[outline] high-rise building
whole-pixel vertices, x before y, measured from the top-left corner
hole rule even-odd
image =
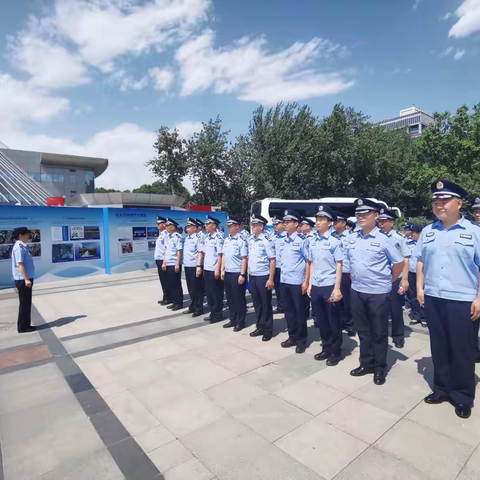
[[[402,128],[407,129],[408,133],[413,137],[421,136],[425,128],[427,128],[435,122],[434,117],[426,111],[414,106],[406,109],[401,110],[398,117],[391,118],[380,121],[378,124],[384,127],[386,131],[398,129]]]

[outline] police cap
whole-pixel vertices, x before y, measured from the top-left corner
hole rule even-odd
[[[242,219],[241,218],[229,215],[228,217],[227,215],[227,225],[239,224],[237,225],[239,225],[243,223]]]
[[[347,220],[346,223],[348,227],[349,225],[349,227],[354,229],[356,228],[356,224],[355,222],[351,220]]]
[[[409,225],[410,229],[412,232],[421,233],[423,229],[423,226],[418,224],[413,223]]]
[[[256,224],[260,223],[264,225],[266,225],[268,222],[266,218],[258,214],[252,214],[251,221],[252,224]]]
[[[172,225],[176,227],[178,227],[178,222],[177,222],[171,218],[166,217],[166,223],[165,221],[166,226],[170,226]]]
[[[394,211],[384,207],[381,207],[379,211],[380,215],[379,214],[378,220],[390,220],[394,221],[398,218],[395,212]]]
[[[337,221],[337,216],[333,209],[332,209],[326,205],[318,205],[318,210],[316,214],[316,217],[326,217],[333,221]]]
[[[292,209],[288,209],[284,210],[284,212],[283,221],[292,220],[298,222],[300,222],[302,218],[302,216],[294,210]]]
[[[197,218],[194,219],[198,227],[203,227],[205,225],[204,222]]]
[[[193,226],[197,227],[198,225],[195,219],[194,219],[190,217],[188,217],[186,222],[186,226]]]
[[[459,198],[463,198],[469,195],[467,191],[458,185],[450,181],[438,179],[432,183],[431,188],[432,193],[434,199],[446,199],[454,197]]]
[[[206,218],[206,224],[214,223],[218,226],[221,223],[220,220],[210,215],[207,215]]]
[[[472,209],[480,209],[480,198],[477,197],[475,200],[474,205],[473,204]]]
[[[161,216],[157,216],[157,224],[164,223],[166,222],[166,218]]]
[[[272,220],[273,225],[277,225],[283,223],[283,217],[281,217],[277,215],[275,215]]]
[[[313,228],[315,224],[313,221],[306,217],[302,217],[302,219],[300,223],[301,226],[309,224],[308,225]]]
[[[355,213],[365,213],[373,211],[375,212],[379,212],[380,208],[380,207],[376,202],[366,198],[357,198],[354,203],[355,209]]]
[[[336,211],[334,209],[335,216],[336,214],[337,220],[335,221],[343,221],[347,222],[348,218],[347,215],[343,214],[342,212]]]

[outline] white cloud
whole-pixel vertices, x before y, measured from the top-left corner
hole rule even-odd
[[[31,75],[30,81],[33,85],[45,88],[52,88],[71,87],[85,84],[91,82],[87,74],[87,69],[79,57],[70,53],[64,48],[51,42],[32,35],[23,33],[11,42],[12,60],[15,66]]]
[[[203,126],[202,122],[188,121],[184,122],[181,122],[174,125],[174,127],[178,130],[181,137],[187,140],[192,137],[194,133],[200,132]]]
[[[395,75],[402,74],[407,74],[411,73],[412,69],[410,68],[395,68],[392,73]]]
[[[412,8],[415,10],[419,8],[417,7],[419,7],[422,0],[414,0],[414,3]]]
[[[454,16],[455,15],[451,12],[447,12],[444,16],[440,18],[441,21],[445,21],[448,20]]]
[[[445,58],[443,57],[453,56],[454,60],[460,60],[465,55],[466,51],[463,49],[456,49],[455,47],[451,46],[450,46],[440,53],[439,58]]]
[[[162,68],[157,67],[151,68],[148,72],[153,84],[154,89],[164,91],[168,91],[173,83],[175,76],[173,70],[169,67]]]
[[[0,104],[1,108],[0,119],[0,125],[5,126],[15,126],[25,121],[44,121],[56,117],[69,109],[69,101],[64,98],[54,97],[42,90],[26,82],[16,80],[9,75],[0,73]]]
[[[454,60],[460,60],[465,55],[466,51],[464,50],[457,50],[457,51],[454,55]]]
[[[209,29],[201,35],[183,44],[177,51],[176,59],[179,64],[182,83],[181,95],[186,96],[212,88],[216,94],[234,94],[242,100],[271,104],[281,100],[290,101],[337,93],[352,86],[354,82],[346,80],[341,73],[322,73],[307,67],[320,58],[326,62],[335,56],[340,57],[345,56],[345,49],[324,39],[315,38],[306,43],[296,42],[290,47],[278,53],[269,53],[266,47],[266,40],[261,38],[251,38],[245,37],[236,42],[231,48],[214,49],[214,33]]]
[[[455,12],[455,14],[459,19],[449,31],[449,37],[461,38],[466,37],[480,30],[480,0],[465,0]]]
[[[110,76],[109,81],[112,83],[118,84],[120,91],[127,91],[132,90],[137,91],[141,90],[145,88],[149,85],[149,79],[147,75],[138,79],[135,79],[124,70],[120,69],[115,72]]]

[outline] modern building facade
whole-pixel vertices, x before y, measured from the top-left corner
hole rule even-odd
[[[377,124],[384,126],[386,131],[394,130],[402,128],[407,129],[408,133],[413,137],[417,137],[422,135],[423,131],[434,123],[434,117],[429,113],[415,106],[413,107],[401,110],[399,116],[383,120]]]
[[[88,157],[8,149],[3,150],[4,154],[33,179],[40,184],[54,196],[61,196],[67,199],[78,194],[90,193],[94,193],[95,189],[95,179],[103,173],[108,167],[108,160],[103,158]]]

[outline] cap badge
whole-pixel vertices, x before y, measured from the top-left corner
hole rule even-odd
[[[475,201],[475,203],[480,203],[480,198],[476,198]]]
[[[230,220],[230,216],[227,216],[227,220]]]
[[[319,206],[319,211],[323,211],[323,206]]]
[[[436,187],[439,191],[440,190],[444,188],[444,186],[443,182],[439,181],[438,181],[436,185]]]
[[[288,214],[288,210],[285,210],[284,213],[285,216],[289,215]]]
[[[384,209],[382,208],[380,211],[381,215],[382,214],[384,213]]]
[[[358,201],[358,205],[363,205],[363,200],[359,199]]]

